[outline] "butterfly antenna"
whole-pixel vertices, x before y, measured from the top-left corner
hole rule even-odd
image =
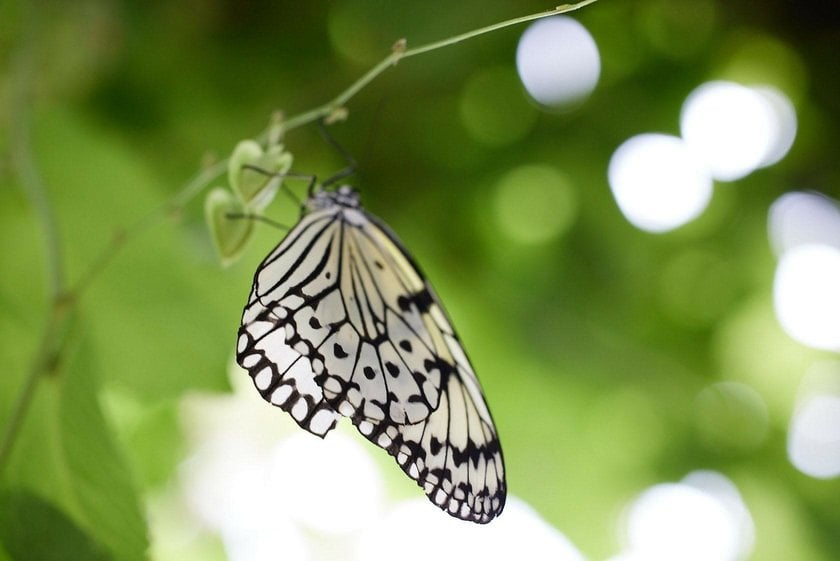
[[[338,152],[344,159],[347,164],[345,168],[339,171],[334,175],[322,182],[322,187],[327,187],[339,181],[356,173],[357,165],[355,160],[335,139],[329,132],[324,119],[320,119],[318,122],[319,131],[326,142]],[[309,195],[312,196],[312,188],[314,188],[314,182],[310,187]]]

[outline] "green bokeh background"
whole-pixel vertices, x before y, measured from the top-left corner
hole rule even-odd
[[[840,132],[840,8],[830,1],[602,0],[576,14],[600,46],[601,83],[587,102],[571,112],[544,112],[530,102],[517,82],[513,56],[523,25],[401,62],[349,102],[349,120],[333,127],[333,135],[359,161],[355,184],[367,208],[387,221],[415,253],[446,303],[483,383],[503,441],[511,492],[525,499],[593,560],[619,550],[616,526],[622,507],[645,487],[701,469],[720,470],[739,487],[756,523],[755,561],[824,561],[840,558],[840,482],[811,479],[790,466],[785,437],[802,378],[815,361],[837,357],[807,349],[784,335],[774,318],[771,293],[775,259],[767,242],[766,217],[769,205],[784,192],[810,188],[836,197],[840,183],[837,149]],[[469,0],[455,3],[358,1],[19,2],[7,0],[0,7],[0,418],[5,424],[24,383],[49,311],[43,229],[16,173],[21,150],[33,158],[54,210],[68,280],[75,281],[115,236],[176,194],[209,156],[226,157],[236,143],[263,130],[273,110],[297,114],[329,100],[386,55],[400,36],[415,46],[506,19],[551,8],[550,3]],[[29,543],[54,543],[66,559],[145,559],[144,500],[170,482],[184,453],[177,406],[186,392],[230,392],[227,375],[240,315],[256,265],[278,239],[278,232],[261,224],[239,263],[221,268],[205,227],[201,195],[175,216],[168,216],[129,240],[82,294],[54,375],[43,377],[0,483],[0,560],[51,558]],[[731,184],[717,184],[712,204],[700,219],[676,231],[658,236],[636,230],[618,212],[605,178],[613,150],[631,135],[652,131],[677,134],[680,103],[703,81],[721,78],[776,85],[794,101],[800,122],[796,144],[783,162]],[[510,214],[499,213],[501,184],[520,167],[561,176],[562,228],[547,240],[529,243],[509,234]],[[329,176],[344,164],[310,125],[287,134],[297,171]],[[748,384],[766,405],[766,422],[760,405],[708,386],[724,380]],[[281,196],[267,214],[291,223],[297,211]],[[544,210],[525,204],[515,209],[523,221]],[[22,83],[32,88],[21,106],[14,94]],[[28,39],[34,56],[21,64],[20,48]],[[30,126],[31,143],[18,132],[21,118]]]

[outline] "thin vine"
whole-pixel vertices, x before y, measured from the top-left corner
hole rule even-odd
[[[16,79],[14,143],[12,166],[20,185],[32,204],[45,235],[50,307],[33,360],[0,438],[0,475],[6,467],[40,379],[46,374],[55,372],[59,367],[64,337],[81,296],[130,240],[134,239],[168,216],[179,212],[226,170],[228,161],[224,159],[202,169],[165,203],[147,213],[132,225],[116,235],[89,264],[74,283],[67,285],[55,219],[45,186],[41,179],[31,150],[30,131],[30,106],[31,68],[34,55],[37,18],[31,6],[26,15],[26,30],[17,54],[14,74]],[[322,119],[332,123],[347,117],[346,104],[377,77],[402,60],[462,42],[475,37],[511,26],[551,16],[572,12],[592,4],[598,0],[583,0],[577,3],[560,5],[551,10],[511,19],[417,47],[408,48],[405,38],[396,42],[390,54],[330,101],[271,125],[258,136],[259,142],[266,142],[280,127],[280,134]]]

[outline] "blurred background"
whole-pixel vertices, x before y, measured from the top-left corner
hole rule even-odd
[[[353,182],[367,208],[390,224],[416,256],[441,295],[481,379],[503,443],[511,498],[502,517],[484,528],[458,521],[436,510],[388,456],[344,425],[322,442],[263,401],[233,359],[236,334],[255,268],[283,233],[261,223],[238,262],[222,268],[204,221],[203,195],[228,181],[223,173],[175,213],[159,212],[206,163],[226,158],[239,140],[256,137],[278,108],[291,117],[330,100],[388,54],[394,41],[405,36],[409,48],[554,6],[534,1],[388,2],[377,0],[290,2],[201,0],[144,3],[86,0],[75,2],[2,2],[0,10],[0,415],[4,433],[0,478],[0,559],[223,560],[425,559],[684,560],[826,561],[840,558],[840,233],[838,142],[840,138],[840,8],[832,1],[602,0],[572,15],[512,27],[398,63],[348,102],[349,117],[330,131],[359,162]],[[345,165],[311,125],[290,131],[284,141],[297,171],[327,177]],[[280,196],[264,213],[279,222],[294,223],[298,209]],[[53,215],[59,267],[49,264],[44,212]],[[51,315],[50,290],[83,284]]]

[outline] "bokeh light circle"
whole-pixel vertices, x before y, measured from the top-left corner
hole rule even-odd
[[[384,493],[379,472],[374,462],[359,443],[337,431],[324,441],[302,433],[290,436],[276,448],[271,469],[271,485],[267,491],[274,497],[282,499],[286,509],[295,514],[295,518],[311,529],[325,534],[345,534],[356,531],[374,521],[384,504]]]
[[[610,161],[608,172],[609,184],[620,210],[630,222],[640,229],[651,232],[665,232],[683,225],[700,215],[711,200],[713,184],[709,175],[680,138],[662,134],[648,133],[635,136],[624,142],[614,153]]]
[[[504,515],[485,526],[468,523],[444,515],[424,497],[403,501],[388,515],[377,524],[370,526],[360,539],[356,558],[360,561],[427,561],[434,559],[479,559],[487,561],[506,561],[520,557],[532,561],[586,561],[583,556],[567,537],[540,517],[538,513],[520,499],[508,495]],[[418,539],[418,536],[430,536],[430,539]]]
[[[600,75],[600,57],[596,43],[586,28],[574,19],[562,15],[536,21],[527,28],[520,39],[517,49],[516,62],[520,78],[529,95],[540,104],[551,107],[562,107],[577,104],[590,95],[597,83]]]
[[[768,167],[782,160],[791,148],[795,139],[798,125],[796,111],[793,104],[787,96],[777,88],[770,86],[756,86],[751,89],[765,98],[773,114],[775,123],[774,130],[775,134],[769,143],[759,167]]]
[[[790,249],[805,244],[820,244],[829,245],[840,249],[840,208],[835,201],[821,194],[810,192],[790,192],[781,196],[771,205],[768,215],[768,233],[772,247],[778,256]]]
[[[646,491],[634,504],[630,512],[628,526],[628,537],[632,549],[650,552],[654,558],[665,558],[701,560],[714,559],[733,559],[732,555],[722,554],[737,550],[737,534],[723,505],[704,492],[682,484],[660,484]]]
[[[690,93],[683,104],[680,120],[681,134],[686,143],[710,171],[714,178],[725,181],[732,181],[742,178],[757,169],[775,163],[785,155],[792,144],[796,129],[796,119],[792,104],[781,92],[772,88],[750,88],[733,82],[714,81],[703,84]]]
[[[682,482],[658,484],[644,491],[631,505],[626,516],[626,551],[614,559],[665,560],[678,559],[682,561],[735,561],[746,557],[751,552],[754,541],[754,527],[751,516],[734,484],[721,474],[707,471],[700,471],[689,474]]]
[[[732,452],[753,450],[763,443],[769,433],[769,415],[767,407],[761,396],[751,387],[743,383],[731,381],[726,381],[713,384],[703,389],[697,396],[694,406],[694,414],[695,426],[706,445],[718,451]]]
[[[813,477],[822,479],[840,476],[840,396],[827,394],[809,396],[797,409],[791,421],[788,437],[788,455],[791,462],[799,471]]]
[[[840,351],[840,249],[823,244],[808,244],[795,247],[784,253],[777,266],[774,283],[774,306],[778,320],[785,332],[799,342],[814,348],[836,351]]]
[[[481,143],[492,146],[500,146],[510,144],[522,139],[530,130],[536,122],[538,111],[523,98],[518,78],[512,68],[505,66],[482,70],[472,75],[467,81],[460,99],[459,108],[461,119],[470,136]]]
[[[495,213],[500,230],[516,241],[526,244],[542,243],[560,235],[570,228],[577,214],[577,198],[570,180],[567,176],[551,166],[534,164],[521,166],[512,170],[503,176],[498,183],[494,199]]]

